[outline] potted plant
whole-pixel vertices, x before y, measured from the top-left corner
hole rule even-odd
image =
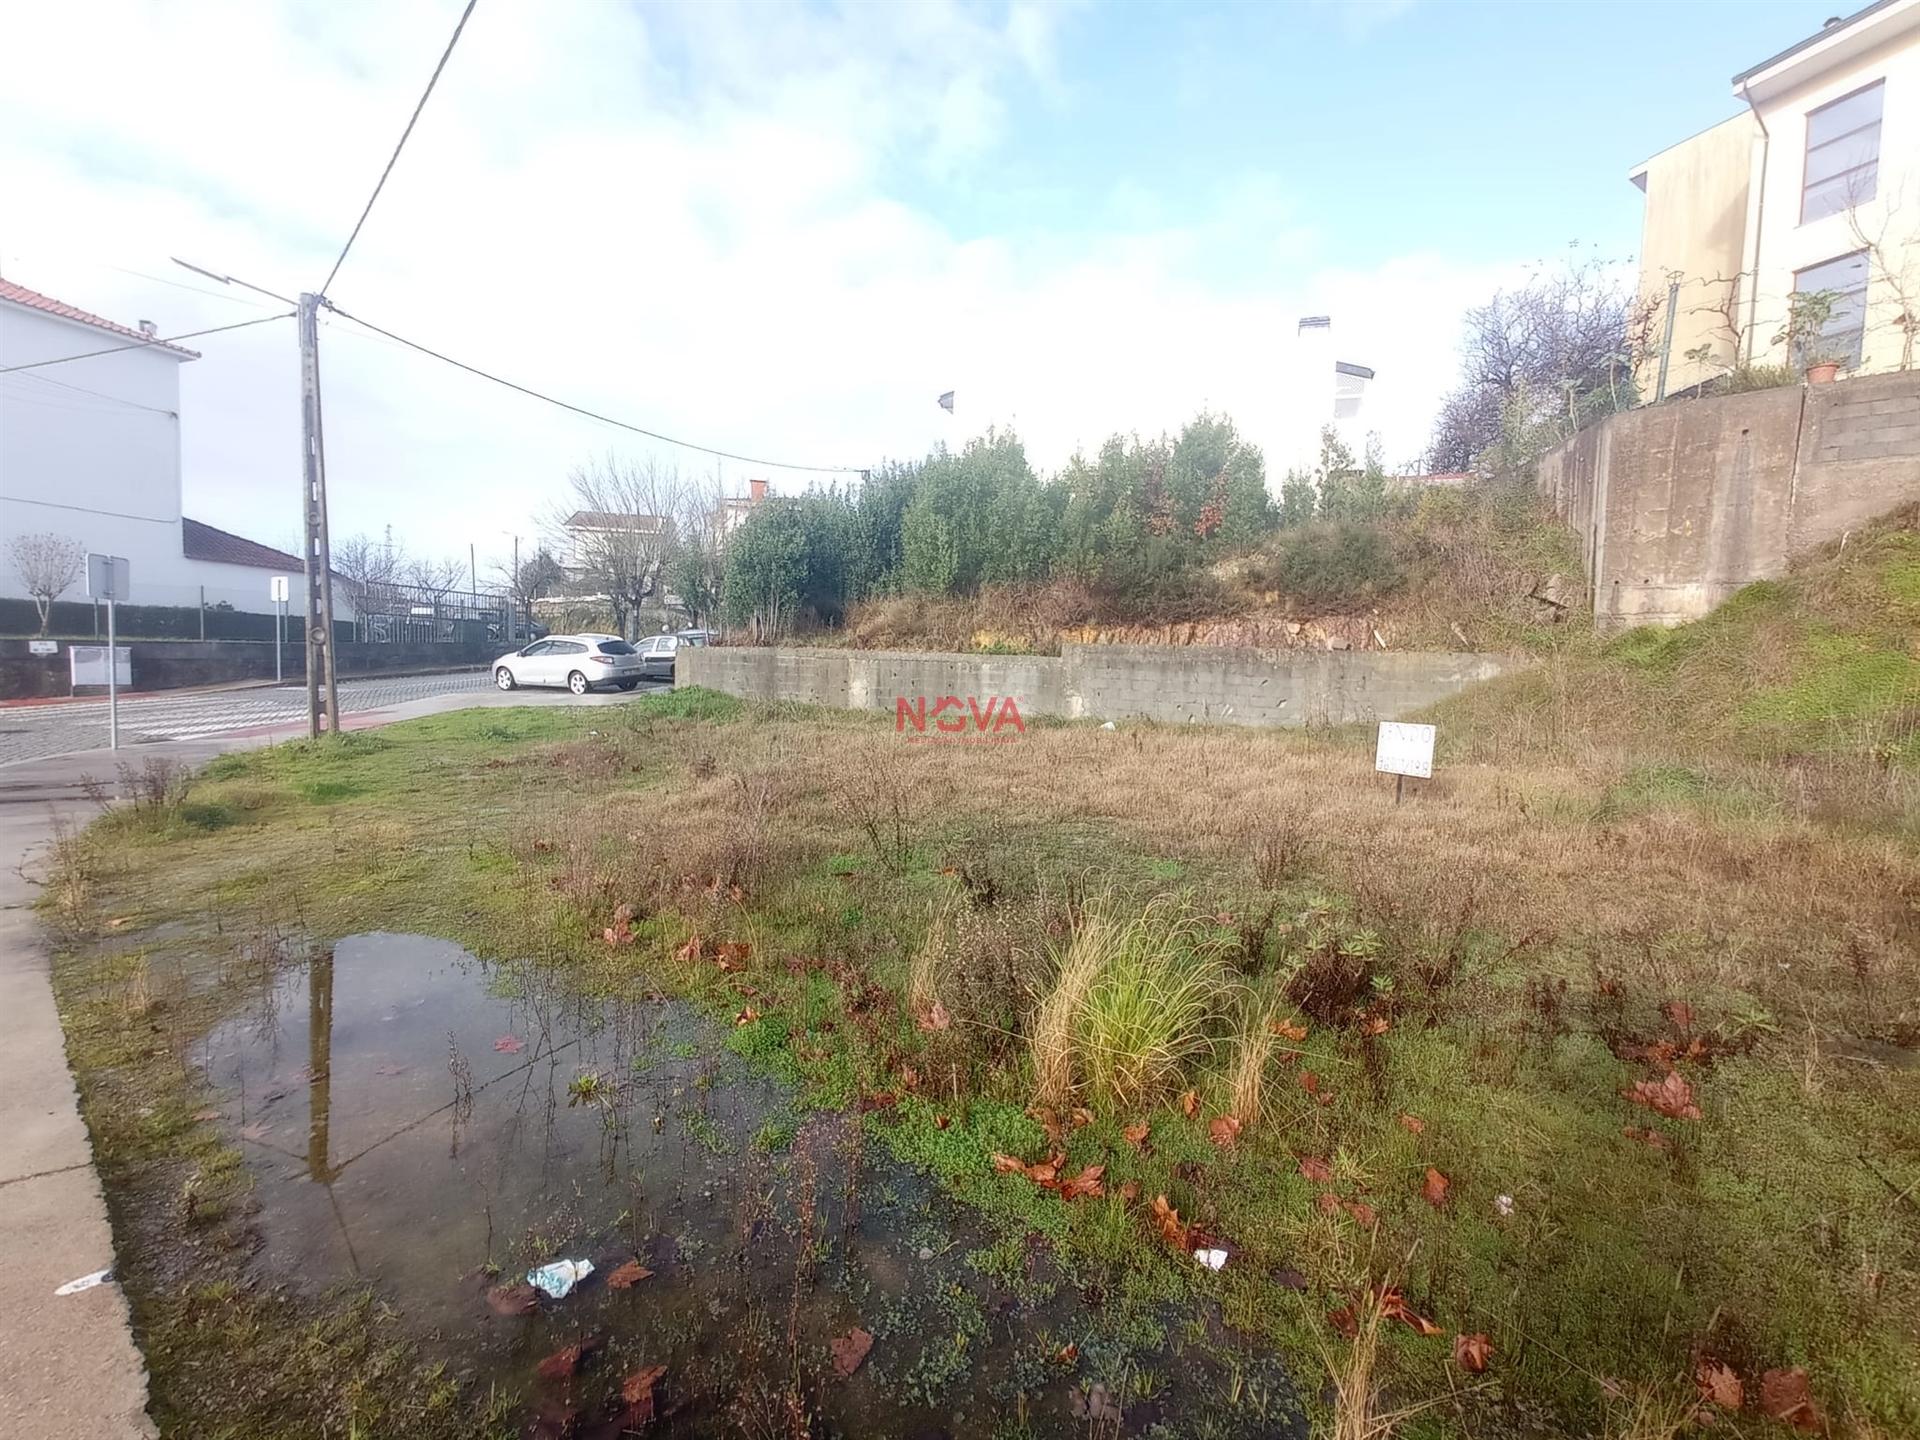
[[[1832,383],[1837,376],[1843,357],[1823,332],[1833,316],[1841,296],[1833,290],[1795,292],[1790,295],[1786,325],[1774,338],[1773,344],[1787,344],[1790,359],[1802,367],[1809,385]]]

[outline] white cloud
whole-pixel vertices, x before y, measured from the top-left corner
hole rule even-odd
[[[1342,354],[1380,371],[1372,402],[1392,460],[1412,455],[1450,375],[1458,314],[1495,276],[1416,253],[1364,270],[1341,265],[1298,198],[1270,176],[1224,176],[1203,214],[1180,214],[1128,187],[1125,227],[1084,234],[1014,232],[965,239],[898,197],[903,172],[930,186],[988,173],[1010,134],[1010,98],[1025,90],[1070,108],[1057,71],[1072,12],[1055,6],[885,5],[825,14],[811,7],[481,5],[332,295],[342,307],[479,365],[658,430],[752,454],[855,467],[1014,422],[1043,467],[1120,429],[1156,433],[1210,403],[1269,446],[1290,433],[1285,360],[1298,314],[1331,310]],[[16,69],[0,99],[0,263],[11,278],[120,319],[155,318],[166,334],[246,317],[260,297],[230,293],[168,265],[174,254],[280,289],[318,285],[372,185],[457,14],[458,3],[373,8],[201,1],[192,7],[121,3],[17,9],[8,28],[18,53],[87,55],[88,65]],[[418,549],[505,549],[504,530],[530,534],[571,464],[594,450],[646,443],[490,386],[333,321],[323,335],[329,479],[341,533],[391,524]],[[209,338],[182,382],[188,512],[281,543],[296,527],[297,408],[292,326],[288,323]],[[947,388],[960,392],[955,418],[932,403]],[[772,470],[777,489],[800,489],[807,477]],[[726,465],[736,484],[758,468]]]

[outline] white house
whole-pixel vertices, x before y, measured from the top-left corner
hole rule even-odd
[[[86,550],[117,554],[129,559],[133,604],[198,607],[226,605],[239,610],[270,613],[270,575],[290,574],[297,605],[300,559],[182,517],[179,368],[197,353],[156,339],[150,323],[131,329],[0,279],[0,596],[23,597],[28,593],[5,553],[5,541],[19,535],[50,533],[71,538]],[[352,619],[344,597],[336,590],[336,617]],[[84,579],[60,599],[85,600]]]

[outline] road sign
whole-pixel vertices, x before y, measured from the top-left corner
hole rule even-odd
[[[127,558],[92,552],[87,553],[87,588],[89,596],[96,600],[124,602],[129,598],[130,580],[130,567]]]
[[[1432,725],[1392,722],[1380,722],[1378,729],[1376,752],[1376,772],[1426,778],[1431,777],[1436,728]]]
[[[37,639],[32,639],[28,641],[29,653],[35,656],[49,656],[56,655],[59,651],[59,642],[55,640]]]
[[[107,662],[109,646],[76,644],[69,647],[71,685],[77,686],[131,685],[130,646],[111,646],[115,664],[110,678]]]
[[[289,578],[285,576],[273,576],[270,582],[270,599],[275,602],[282,603],[288,601],[290,593]]]

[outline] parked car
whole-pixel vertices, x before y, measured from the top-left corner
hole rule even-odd
[[[615,686],[623,690],[633,690],[645,673],[633,646],[615,636],[585,635],[549,636],[496,659],[492,667],[497,688],[510,691],[522,685],[564,687],[576,694],[584,694],[595,688]]]
[[[660,634],[638,644],[638,654],[643,673],[671,678],[674,672],[675,656],[681,648],[708,645],[711,640],[710,632],[703,630],[688,630],[671,634]]]

